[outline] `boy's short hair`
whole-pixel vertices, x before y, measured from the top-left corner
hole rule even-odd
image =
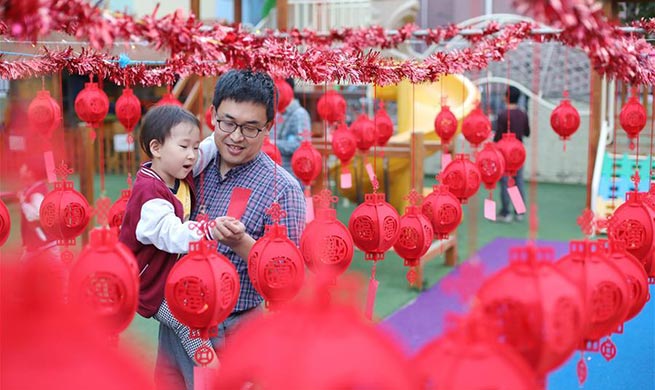
[[[514,86],[510,86],[507,93],[507,97],[509,101],[510,104],[514,104],[518,103],[518,101],[521,95],[521,91],[516,87]]]
[[[172,128],[181,123],[188,123],[200,128],[200,122],[197,117],[187,110],[181,107],[173,105],[165,105],[161,106],[156,106],[150,109],[143,119],[142,126],[140,130],[139,141],[142,148],[151,159],[153,156],[150,150],[150,144],[152,140],[156,140],[163,145],[164,141],[171,133]]]
[[[214,108],[218,108],[223,100],[232,100],[236,102],[247,102],[264,105],[266,108],[267,122],[272,121],[274,117],[276,104],[274,90],[274,83],[272,79],[268,74],[261,72],[254,72],[250,70],[230,70],[219,78],[215,86],[214,94],[212,103]]]

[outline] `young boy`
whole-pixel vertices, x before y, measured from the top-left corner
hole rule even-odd
[[[189,216],[196,202],[196,196],[192,178],[192,170],[197,159],[200,140],[200,123],[194,115],[180,107],[167,105],[152,108],[144,118],[140,134],[140,145],[151,160],[143,164],[137,174],[131,196],[127,204],[119,239],[131,249],[135,255],[140,269],[140,291],[138,313],[146,318],[153,317],[160,322],[160,334],[163,325],[171,328],[179,337],[186,352],[193,361],[196,349],[201,345],[200,339],[189,339],[189,328],[175,320],[164,298],[165,283],[171,269],[182,253],[186,253],[190,242],[201,240],[202,236],[212,240],[215,235],[224,239],[226,231],[232,240],[244,235],[245,226],[236,219],[228,217],[216,218],[217,227],[203,232],[190,228]],[[182,375],[177,375],[173,356],[164,356],[160,340],[155,372],[157,388],[192,388],[192,384],[184,382]],[[210,342],[205,345],[211,347]]]

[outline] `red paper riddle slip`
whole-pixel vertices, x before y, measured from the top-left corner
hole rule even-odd
[[[494,200],[492,199],[485,199],[484,202],[484,217],[489,220],[494,221],[496,221],[496,205]]]
[[[249,199],[252,190],[248,188],[235,187],[232,192],[226,215],[237,219],[241,218],[245,212]]]

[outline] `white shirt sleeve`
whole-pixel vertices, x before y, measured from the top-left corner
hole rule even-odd
[[[193,175],[194,177],[200,174],[209,164],[216,156],[218,152],[214,139],[214,135],[210,135],[201,142],[199,146],[199,156],[194,165],[193,170]]]
[[[168,201],[161,199],[152,199],[143,204],[141,211],[141,216],[136,228],[136,237],[138,241],[145,245],[153,245],[160,250],[170,253],[187,253],[189,249],[189,243],[200,239],[206,234],[199,229],[192,229],[190,225],[197,222],[191,221],[183,222],[175,214],[173,205]]]
[[[39,193],[35,193],[30,197],[28,201],[22,204],[21,206],[23,213],[28,221],[32,222],[38,220],[40,217],[39,212],[40,214],[40,207],[44,199],[44,195]]]

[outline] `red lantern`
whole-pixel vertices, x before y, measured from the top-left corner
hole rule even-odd
[[[355,121],[351,124],[350,129],[355,136],[357,140],[357,147],[361,152],[366,152],[375,144],[376,138],[375,134],[376,130],[374,122],[365,114],[360,114]]]
[[[0,246],[4,245],[8,238],[10,234],[11,228],[11,220],[8,208],[7,207],[4,202],[0,198]]]
[[[280,208],[279,204],[274,203],[268,211],[275,224],[266,226],[266,233],[253,246],[248,257],[248,273],[253,286],[266,301],[266,305],[274,310],[296,296],[300,289],[304,280],[304,266],[303,257],[299,249],[287,236],[287,226],[277,224],[279,220],[284,213]]]
[[[215,130],[215,124],[213,120],[212,119],[212,106],[209,106],[205,112],[205,122],[209,128],[213,131]]]
[[[468,155],[464,154],[457,154],[454,159],[445,168],[441,174],[441,182],[448,187],[451,192],[459,199],[462,204],[466,204],[468,198],[474,195],[480,187],[481,179],[480,173],[476,165],[468,159]]]
[[[431,222],[435,238],[438,239],[448,239],[450,234],[455,230],[462,220],[462,207],[460,202],[450,191],[447,185],[435,185],[432,192],[424,199],[422,207],[422,212],[428,219]]]
[[[565,141],[569,139],[571,135],[576,132],[580,125],[580,116],[577,110],[570,102],[568,98],[568,92],[565,92],[564,98],[560,103],[553,111],[550,118],[550,123],[552,128],[559,136],[561,140]]]
[[[275,85],[277,89],[277,95],[278,101],[277,106],[277,110],[279,113],[283,113],[294,98],[294,94],[293,90],[289,84],[285,80],[281,79],[275,79]]]
[[[76,305],[62,299],[63,270],[61,261],[52,261],[42,252],[18,267],[7,267],[9,261],[3,261],[2,270],[0,317],[2,321],[2,389],[40,390],[90,389],[99,390],[136,390],[153,389],[152,375],[135,356],[132,344],[116,347],[114,338],[108,337],[95,322],[97,317],[84,312]]]
[[[440,137],[441,143],[444,146],[448,145],[454,136],[457,130],[458,123],[457,119],[450,109],[448,105],[442,105],[441,109],[435,119],[434,123],[435,133]]]
[[[376,136],[375,145],[382,147],[386,145],[393,134],[394,128],[393,123],[384,106],[384,102],[380,102],[380,106],[378,110],[375,114],[374,122],[376,127]]]
[[[608,239],[611,243],[620,242],[623,247],[631,254],[637,258],[642,265],[646,268],[650,262],[655,247],[653,242],[654,236],[653,232],[654,228],[655,212],[643,202],[645,195],[637,192],[626,192],[626,201],[616,209],[609,219],[607,231]]]
[[[128,133],[132,132],[139,121],[141,117],[141,104],[138,98],[134,94],[132,89],[125,87],[121,95],[117,100],[115,106],[116,115],[121,124],[123,125]]]
[[[376,261],[384,259],[384,253],[393,245],[397,238],[399,233],[399,216],[397,212],[385,199],[385,194],[381,193],[370,193],[365,195],[365,202],[357,207],[351,214],[348,227],[353,238],[355,245],[365,253],[365,259]]]
[[[578,345],[581,338],[584,303],[578,286],[556,267],[551,263],[554,255],[552,248],[542,248],[527,247],[510,249],[510,265],[494,275],[485,282],[478,291],[476,299],[487,318],[488,324],[498,328],[502,341],[515,349],[541,377],[565,362]]]
[[[572,240],[569,245],[570,253],[559,259],[555,265],[559,270],[565,274],[581,289],[585,306],[583,321],[586,325],[582,334],[582,340],[593,343],[615,331],[623,323],[630,308],[628,288],[624,275],[614,262],[609,262],[606,253],[599,243],[588,241],[578,241]]]
[[[397,254],[404,259],[404,265],[411,268],[407,273],[406,277],[409,283],[413,285],[416,281],[417,274],[415,267],[419,266],[421,257],[427,252],[431,245],[434,234],[431,222],[426,216],[421,213],[420,209],[416,204],[419,200],[420,195],[413,189],[409,195],[410,205],[405,208],[405,213],[400,219],[399,236],[393,246]]]
[[[52,98],[48,90],[43,90],[37,91],[37,96],[32,100],[28,108],[28,120],[31,130],[39,133],[48,139],[52,136],[52,133],[62,124],[62,113],[61,108],[57,102]]]
[[[643,194],[641,198],[644,204],[646,204],[651,210],[655,210],[655,183],[651,183],[649,187],[649,191],[641,194]]]
[[[55,183],[55,189],[46,195],[40,207],[40,222],[45,233],[54,237],[63,245],[73,244],[76,237],[84,231],[90,219],[90,214],[89,205],[85,197],[73,188],[73,182],[64,179]]]
[[[353,255],[353,239],[346,226],[337,219],[336,209],[331,208],[331,203],[335,203],[339,199],[328,190],[322,190],[320,195],[314,197],[317,202],[316,218],[307,225],[300,239],[300,248],[306,264],[311,271],[330,279],[335,278],[343,273],[350,265]]]
[[[109,107],[109,101],[107,95],[99,88],[98,83],[90,82],[85,84],[84,89],[77,95],[74,106],[75,111],[79,118],[93,128],[98,128],[108,113]]]
[[[511,132],[505,132],[502,136],[501,140],[496,145],[503,155],[505,160],[505,172],[508,176],[513,177],[517,175],[518,171],[524,164],[526,157],[526,152],[523,143],[517,139],[515,134]]]
[[[301,181],[305,186],[309,186],[319,175],[322,167],[322,158],[320,152],[312,145],[310,141],[304,140],[293,154],[291,160],[291,167],[294,173]]]
[[[482,182],[483,182],[487,190],[492,191],[495,189],[497,183],[503,175],[505,171],[505,160],[502,153],[498,148],[495,143],[489,142],[484,145],[483,149],[477,152],[476,157],[476,164],[478,168]]]
[[[467,141],[469,141],[473,147],[476,147],[487,139],[488,139],[491,133],[491,123],[489,119],[478,106],[464,119],[462,126],[462,133]]]
[[[126,208],[127,203],[131,195],[131,189],[121,190],[121,197],[114,202],[108,212],[108,224],[110,227],[120,229],[124,216]]]
[[[635,317],[642,309],[645,304],[649,299],[648,280],[648,276],[642,264],[622,247],[623,242],[617,241],[611,244],[605,240],[599,240],[598,242],[605,251],[609,261],[617,265],[622,271],[628,286],[628,299],[630,303],[628,313],[624,321],[625,322]]]
[[[336,157],[340,160],[341,170],[341,188],[349,188],[352,186],[348,184],[352,181],[350,172],[348,166],[350,163],[356,152],[357,146],[357,139],[353,133],[348,130],[345,124],[341,124],[332,135],[332,142],[331,140],[332,149]]]
[[[655,284],[655,256],[651,256],[650,263],[646,265],[645,269],[648,275],[648,283],[651,284]]]
[[[91,314],[102,327],[112,334],[118,334],[128,327],[135,315],[138,303],[139,289],[138,265],[132,251],[119,241],[115,229],[97,228],[90,232],[90,240],[71,269],[69,298],[72,302]]]
[[[347,105],[345,100],[341,94],[334,90],[329,90],[317,101],[317,112],[322,119],[330,123],[339,122],[344,122],[346,115],[346,109]]]
[[[468,319],[456,329],[447,331],[444,335],[429,343],[419,351],[414,360],[414,365],[421,383],[420,389],[514,389],[531,390],[540,388],[536,381],[534,372],[520,356],[511,348],[496,341],[492,332],[486,329],[490,326],[485,324],[483,319]]]
[[[191,328],[191,337],[199,337],[206,340],[217,331],[216,326],[227,318],[234,308],[238,299],[240,288],[239,277],[233,264],[224,256],[217,252],[217,241],[203,240],[189,243],[189,253],[180,259],[172,268],[167,278],[165,290],[165,296],[172,314],[182,323]]]
[[[270,139],[267,135],[264,139],[262,147],[262,151],[268,155],[276,164],[281,165],[282,165],[282,159],[281,154],[279,150],[276,145],[270,142]]]
[[[183,105],[172,93],[168,92],[163,95],[163,96],[154,106],[172,105],[176,106],[183,107]]]
[[[636,90],[633,90],[633,96],[631,96],[626,104],[622,107],[619,119],[621,125],[631,142],[630,145],[630,149],[634,148],[634,139],[638,137],[640,132],[645,126],[647,122],[647,112],[636,96]]]
[[[375,389],[381,390],[417,389],[411,368],[400,349],[390,337],[369,321],[363,319],[355,308],[344,304],[338,299],[322,299],[330,295],[339,297],[356,294],[349,291],[332,293],[325,291],[319,291],[310,295],[313,299],[309,303],[295,302],[284,310],[259,317],[245,323],[233,337],[221,357],[220,374],[217,378],[216,389],[241,389],[252,385],[270,390],[297,389]]]

